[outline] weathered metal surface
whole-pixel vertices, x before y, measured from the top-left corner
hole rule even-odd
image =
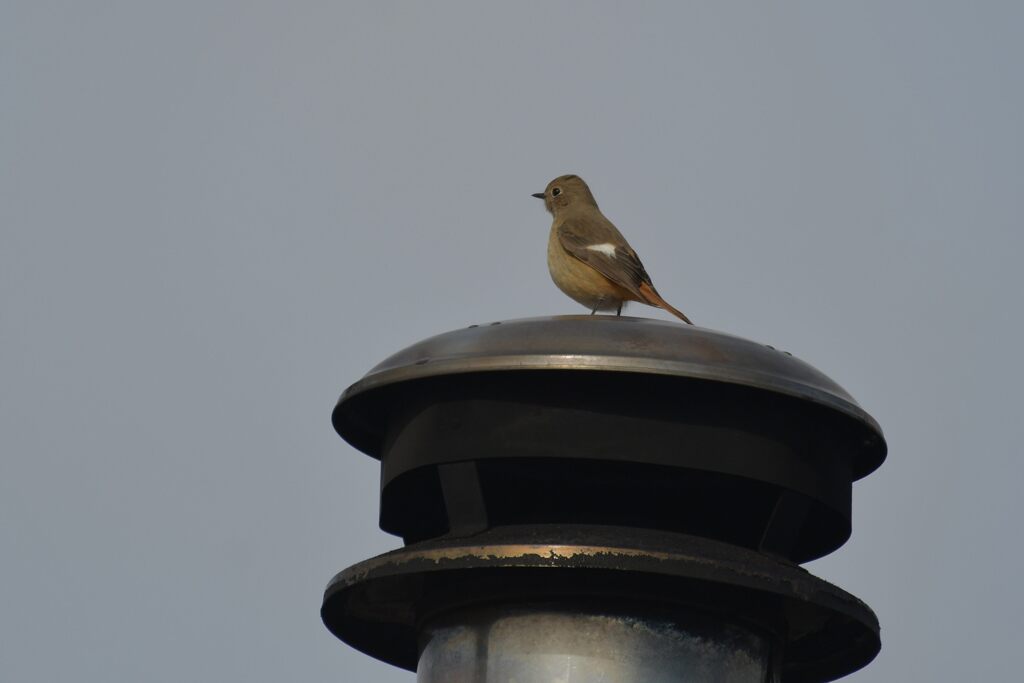
[[[541,606],[526,605],[510,610],[487,608],[463,610],[437,619],[425,626],[423,637],[426,642],[417,665],[417,683],[593,683],[599,680],[620,683],[677,683],[681,681],[727,681],[731,683],[767,683],[772,661],[772,640],[768,634],[732,624],[693,622],[685,623],[602,612],[559,611]]]
[[[330,630],[347,643],[382,660],[412,670],[418,661],[417,632],[439,614],[486,604],[511,606],[531,604],[559,605],[559,611],[587,613],[620,605],[619,613],[634,618],[685,618],[690,614],[716,615],[728,624],[737,620],[780,635],[785,653],[782,681],[829,681],[866,665],[879,651],[878,622],[870,609],[856,598],[792,565],[742,548],[695,537],[612,527],[533,526],[492,529],[471,539],[446,539],[424,542],[359,563],[337,575],[326,589],[322,617]]]
[[[840,386],[810,365],[780,350],[720,332],[669,322],[622,316],[564,316],[495,322],[441,334],[415,344],[389,357],[343,393],[334,412],[334,427],[348,442],[377,458],[386,422],[387,389],[427,379],[471,374],[532,371],[621,373],[662,376],[747,387],[820,405],[839,414],[859,426],[863,441],[853,470],[859,479],[880,465],[885,455],[885,445],[879,425]]]
[[[500,321],[448,332],[420,341],[382,361],[344,393],[346,398],[376,387],[435,375],[480,371],[534,369],[591,369],[663,374],[730,382],[812,397],[871,422],[848,393],[820,371],[785,352],[732,335],[703,328],[650,319],[621,316],[575,315]]]

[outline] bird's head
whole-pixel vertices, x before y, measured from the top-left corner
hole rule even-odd
[[[544,200],[546,209],[554,215],[571,208],[593,207],[597,209],[597,203],[587,185],[579,176],[570,174],[557,177],[549,183],[543,193],[536,193],[531,196]]]

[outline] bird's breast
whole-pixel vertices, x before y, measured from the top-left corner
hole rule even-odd
[[[621,301],[632,299],[628,292],[608,279],[595,269],[573,256],[562,246],[557,233],[557,228],[553,226],[549,237],[548,250],[548,265],[550,274],[557,287],[568,296],[586,307],[592,309],[599,306],[600,310],[615,309]]]

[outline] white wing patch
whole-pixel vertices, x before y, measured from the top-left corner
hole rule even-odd
[[[600,244],[588,245],[586,249],[599,252],[611,258],[616,258],[616,247],[610,243],[602,243]]]

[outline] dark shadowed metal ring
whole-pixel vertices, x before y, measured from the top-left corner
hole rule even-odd
[[[471,538],[429,540],[358,563],[337,575],[326,588],[321,615],[328,628],[340,639],[376,658],[415,671],[418,654],[417,632],[425,620],[443,611],[483,604],[582,603],[610,608],[621,601],[635,611],[645,605],[661,613],[697,611],[746,620],[774,630],[785,648],[784,682],[823,681],[843,676],[868,664],[880,649],[878,619],[859,599],[789,563],[731,545],[692,536],[637,529],[562,525],[495,528]]]

